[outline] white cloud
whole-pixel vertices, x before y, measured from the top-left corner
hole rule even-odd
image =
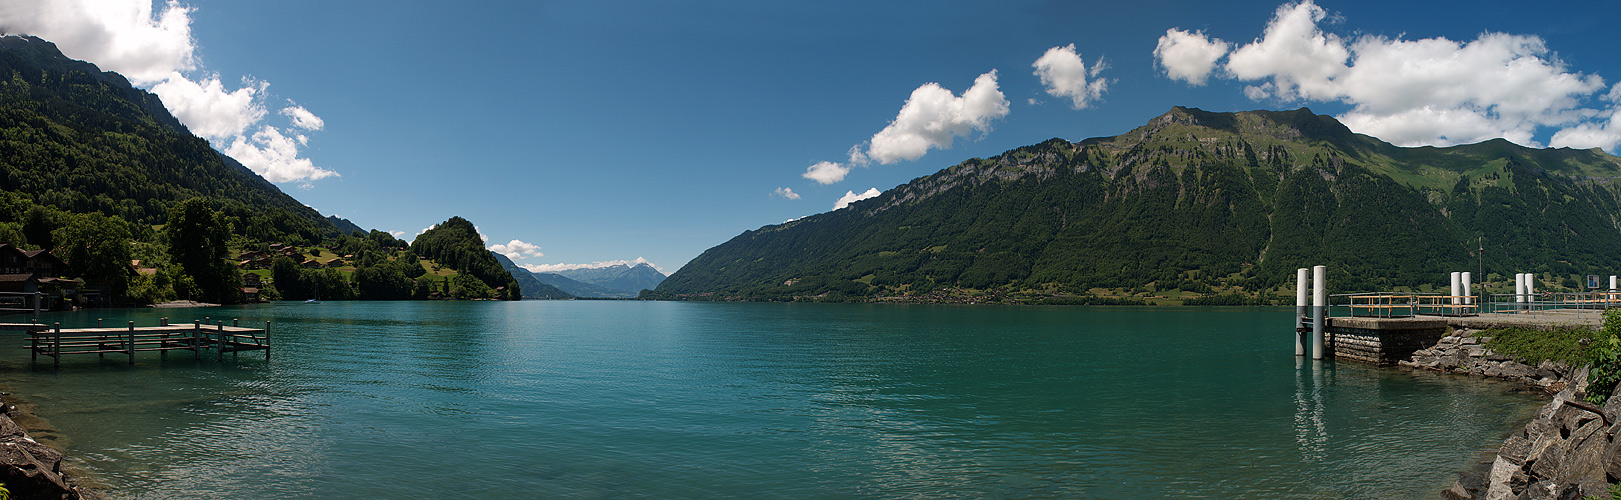
[[[1010,109],[1010,104],[998,87],[996,70],[992,70],[977,77],[973,86],[959,97],[936,83],[928,83],[915,89],[894,120],[870,139],[866,156],[883,164],[920,158],[930,149],[950,148],[956,136],[966,136],[975,131],[986,133],[991,130],[991,121],[1006,116]]]
[[[152,92],[160,96],[171,113],[194,133],[211,141],[223,141],[242,136],[250,127],[264,119],[266,111],[260,99],[268,87],[266,83],[244,79],[240,88],[230,91],[226,90],[217,75],[210,75],[199,81],[190,80],[175,71],[166,79],[152,87]]]
[[[537,245],[532,244],[516,239],[512,239],[509,243],[492,245],[487,248],[497,253],[504,255],[513,260],[517,260],[534,257],[540,257],[545,256]]]
[[[1215,67],[1217,61],[1227,54],[1231,44],[1217,39],[1212,40],[1200,31],[1188,32],[1173,28],[1160,38],[1153,53],[1157,65],[1163,69],[1168,77],[1185,81],[1195,86],[1203,86]]]
[[[1282,98],[1331,99],[1338,95],[1333,79],[1346,71],[1345,61],[1349,58],[1349,51],[1337,35],[1323,33],[1315,24],[1326,17],[1325,11],[1308,0],[1300,3],[1280,6],[1260,39],[1240,47],[1228,56],[1227,71],[1240,80],[1252,81],[1270,78],[1271,87],[1265,89],[1266,94]]]
[[[1100,59],[1089,71],[1073,43],[1066,46],[1050,48],[1038,59],[1032,65],[1049,95],[1070,99],[1073,108],[1077,110],[1087,108],[1091,101],[1099,99],[1107,87],[1107,80],[1098,78],[1102,70],[1106,67]]]
[[[401,231],[395,230],[397,231],[388,231],[390,232],[388,233],[397,238],[403,237],[406,233],[405,231]]]
[[[826,185],[836,183],[842,181],[852,169],[846,166],[835,162],[822,161],[808,167],[802,177],[813,180],[820,184]]]
[[[778,196],[792,200],[797,200],[801,199],[801,195],[794,192],[791,188],[783,187],[778,187],[773,193],[774,196]]]
[[[262,127],[250,137],[239,135],[235,136],[223,152],[239,161],[245,166],[272,182],[309,181],[337,175],[338,173],[315,166],[309,158],[298,158],[298,146],[293,138],[286,137],[276,128],[268,125]]]
[[[1596,123],[1584,123],[1558,131],[1550,140],[1550,147],[1567,147],[1580,149],[1597,148],[1614,151],[1621,147],[1621,106],[1608,112],[1608,120]]]
[[[416,234],[418,236],[428,231],[438,227],[438,224],[433,224],[418,231]]]
[[[195,44],[190,31],[190,9],[173,0],[166,2],[161,10],[154,12],[151,0],[7,0],[0,3],[0,32],[33,35],[55,43],[69,57],[93,62],[104,70],[118,72],[139,85],[150,85],[167,79],[176,70],[190,70],[196,67]]]
[[[859,194],[849,191],[837,201],[833,207],[835,211],[846,207],[855,202],[875,197],[882,193],[875,188],[869,188],[869,190]]]
[[[1409,40],[1370,35],[1343,38],[1318,27],[1329,15],[1309,0],[1280,6],[1261,37],[1228,53],[1223,76],[1251,83],[1243,90],[1252,100],[1309,101],[1339,101],[1353,107],[1338,118],[1353,130],[1402,146],[1463,144],[1501,137],[1526,146],[1541,147],[1533,138],[1541,127],[1558,127],[1555,144],[1613,146],[1611,127],[1603,121],[1615,116],[1584,105],[1605,88],[1601,77],[1568,70],[1539,37],[1486,32],[1467,44],[1440,37]],[[1172,61],[1157,49],[1156,56],[1169,77],[1197,84],[1200,68]],[[1192,43],[1225,44],[1194,32]],[[1161,38],[1161,47],[1182,43]]]
[[[279,112],[292,120],[292,126],[307,130],[318,131],[324,128],[324,120],[314,114],[301,106],[293,105],[295,106],[284,108]]]
[[[235,90],[226,88],[219,75],[202,71],[190,29],[192,9],[170,0],[155,11],[152,0],[0,0],[0,32],[33,35],[55,43],[67,57],[89,61],[108,71],[114,71],[158,95],[170,112],[190,130],[272,182],[309,181],[337,175],[331,171],[314,166],[308,158],[298,158],[299,148],[307,146],[309,138],[299,133],[289,138],[274,126],[264,124],[268,83],[247,76]],[[296,104],[279,110],[291,120],[292,126],[306,130],[320,130],[324,125],[323,120]]]
[[[616,266],[635,266],[641,264],[646,264],[663,273],[664,269],[642,257],[631,260],[621,260],[599,261],[588,264],[542,264],[538,265],[532,264],[523,264],[519,266],[532,272],[541,273],[554,272],[578,269],[595,269]]]

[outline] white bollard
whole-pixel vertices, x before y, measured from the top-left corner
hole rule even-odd
[[[1297,273],[1297,290],[1296,310],[1297,316],[1292,327],[1295,333],[1295,355],[1302,356],[1307,355],[1308,337],[1307,333],[1301,330],[1303,324],[1309,316],[1308,305],[1308,290],[1309,270],[1305,268],[1298,268]]]
[[[1463,287],[1463,294],[1465,298],[1465,305],[1475,305],[1477,302],[1474,287],[1474,277],[1472,272],[1466,272],[1468,271],[1462,273]]]
[[[1515,276],[1516,280],[1515,289],[1515,295],[1516,309],[1524,309],[1524,302],[1526,302],[1525,279],[1525,274],[1521,273],[1517,273]]]
[[[1460,298],[1461,292],[1461,272],[1450,272],[1450,298],[1449,302],[1453,305],[1458,305],[1462,302]]]
[[[1325,334],[1324,330],[1327,304],[1326,277],[1326,266],[1314,266],[1312,270],[1314,294],[1313,299],[1313,318],[1312,357],[1316,360],[1324,359],[1325,341]]]
[[[1526,282],[1525,291],[1530,309],[1535,310],[1537,301],[1534,282],[1536,277],[1535,273],[1526,273]]]

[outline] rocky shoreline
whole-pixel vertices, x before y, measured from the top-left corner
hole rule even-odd
[[[10,492],[10,498],[17,500],[72,500],[101,498],[88,490],[78,486],[63,468],[64,456],[60,452],[29,437],[23,427],[13,419],[18,407],[12,404],[0,404],[0,480]]]
[[[1538,388],[1553,396],[1524,427],[1507,438],[1492,460],[1463,473],[1455,484],[1440,494],[1448,500],[1575,499],[1590,497],[1609,498],[1610,483],[1621,480],[1621,387],[1600,407],[1585,402],[1588,373],[1585,367],[1572,368],[1563,363],[1547,362],[1532,366],[1492,352],[1483,345],[1487,338],[1476,336],[1480,330],[1458,329],[1443,338],[1435,346],[1415,352],[1412,357],[1398,364],[1405,367],[1514,381]]]

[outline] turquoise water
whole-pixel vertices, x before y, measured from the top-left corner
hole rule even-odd
[[[1493,448],[1532,411],[1538,400],[1495,383],[1342,363],[1316,368],[1293,357],[1288,309],[1078,308],[525,301],[521,302],[338,302],[203,309],[58,312],[44,321],[92,327],[96,318],[154,324],[161,315],[181,324],[204,315],[272,323],[273,358],[252,352],[223,362],[143,353],[132,368],[123,355],[69,357],[58,373],[47,358],[32,364],[18,334],[7,334],[0,377],[60,433],[71,457],[117,498],[723,498],[1433,498],[1482,452]]]

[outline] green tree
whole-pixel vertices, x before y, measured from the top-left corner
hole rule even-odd
[[[53,210],[36,204],[29,209],[22,222],[22,230],[29,244],[39,249],[49,249],[55,246],[51,236],[56,227],[56,214]]]
[[[9,244],[20,248],[27,245],[27,240],[23,231],[23,227],[20,223],[10,222],[0,222],[0,244]]]
[[[116,216],[106,216],[99,213],[86,214],[64,214],[59,218],[60,226],[52,234],[52,239],[59,245],[55,253],[60,258],[67,262],[77,275],[83,277],[87,284],[107,286],[115,299],[122,300],[129,287],[130,235],[127,222]]]
[[[199,197],[180,202],[170,209],[168,221],[164,228],[164,234],[168,241],[171,262],[195,283],[199,299],[212,302],[227,303],[240,303],[240,275],[232,264],[226,260],[230,235],[230,228],[221,212],[215,210],[213,202],[206,198]]]
[[[278,256],[272,260],[271,271],[271,279],[283,300],[304,300],[312,298],[311,288],[304,277],[299,264],[284,256]]]

